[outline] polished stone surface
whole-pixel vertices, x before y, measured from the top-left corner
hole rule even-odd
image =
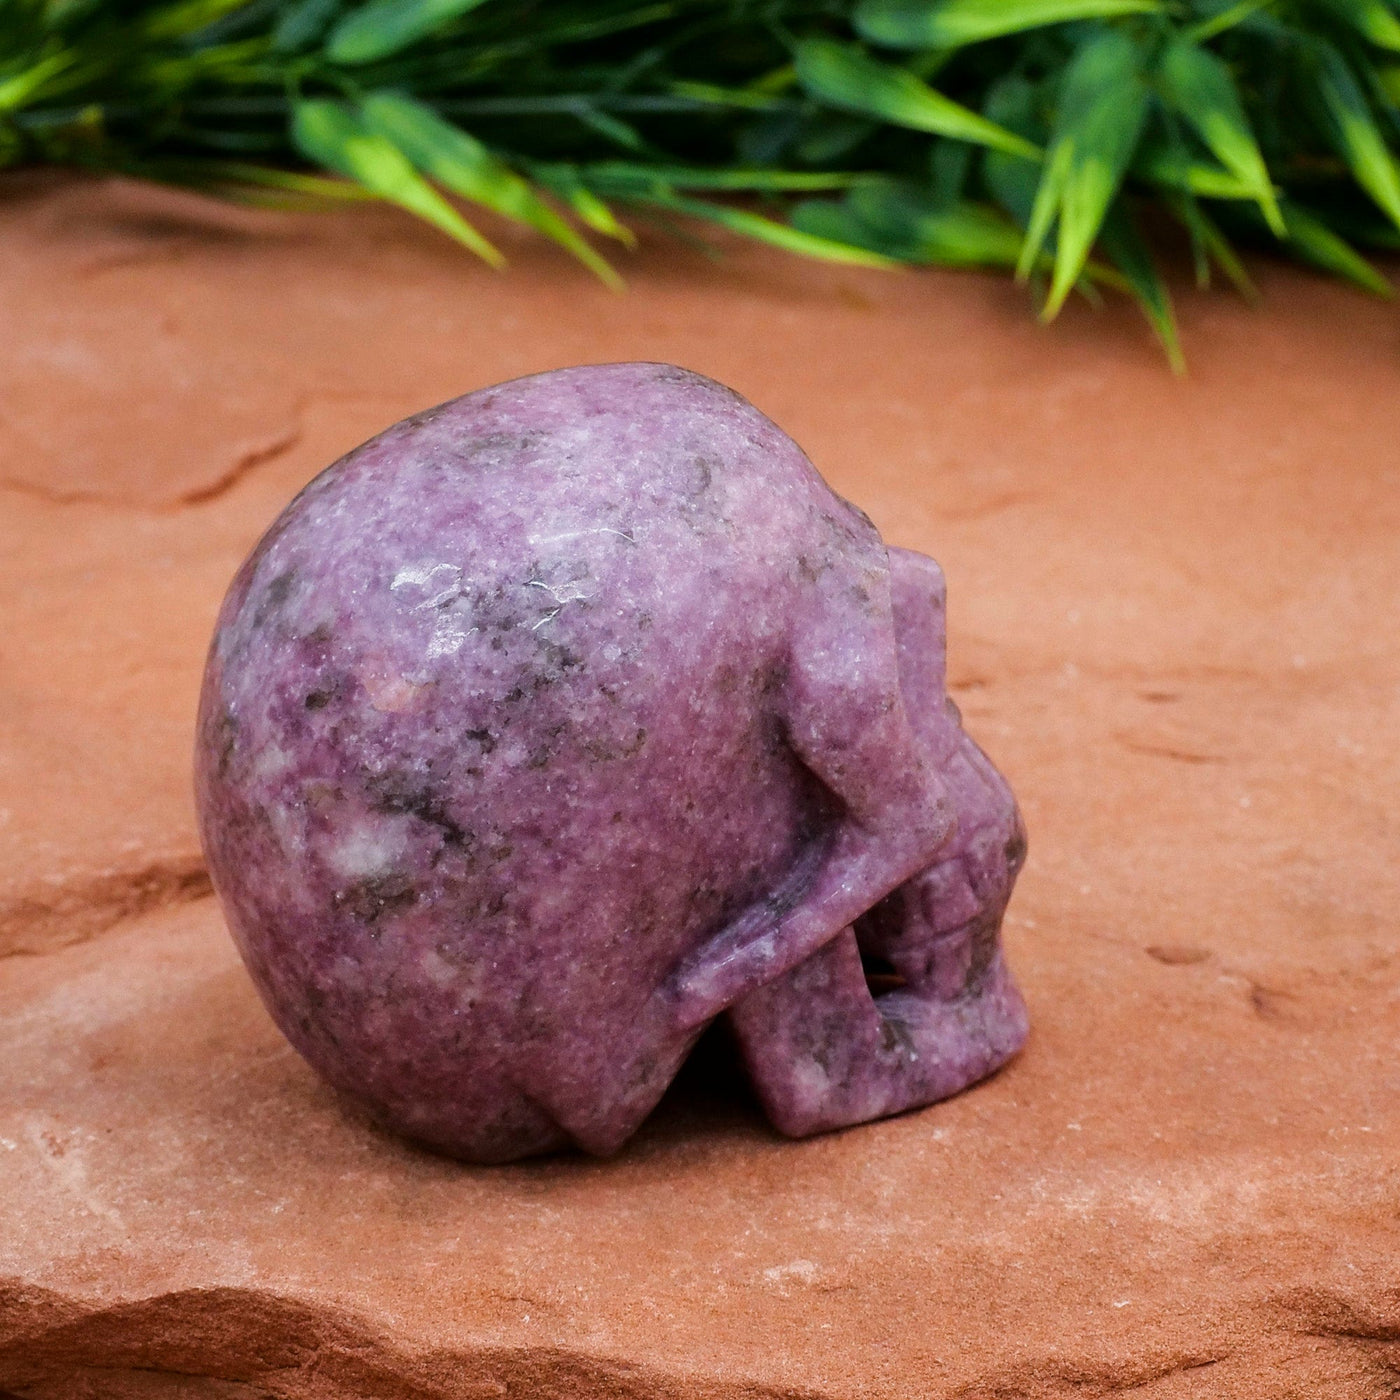
[[[203,830],[213,878],[248,966],[278,1024],[314,1066],[398,1131],[472,1161],[500,1161],[574,1145],[609,1154],[637,1129],[711,1019],[727,1010],[772,1120],[793,1136],[839,1127],[945,1098],[998,1068],[1025,1041],[1026,1012],[1002,961],[998,930],[1026,844],[1009,788],[963,731],[945,692],[945,584],[932,559],[885,546],[867,517],[832,492],[794,442],[741,397],[713,381],[667,364],[613,364],[556,371],[480,390],[394,425],[316,477],[271,527],[231,587],[213,643],[201,709],[197,772]],[[861,952],[889,969],[879,997],[868,991]]]

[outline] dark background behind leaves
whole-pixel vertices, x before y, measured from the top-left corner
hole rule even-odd
[[[399,204],[495,265],[502,255],[470,221],[475,206],[534,227],[608,282],[618,280],[605,248],[632,241],[629,223],[701,219],[809,256],[858,262],[1002,267],[1028,282],[1046,319],[1071,295],[1120,290],[1137,299],[1174,366],[1182,363],[1171,303],[1152,252],[1169,228],[1190,247],[1199,282],[1217,275],[1252,296],[1241,247],[1271,247],[1384,295],[1391,288],[1365,254],[1400,247],[1400,18],[1390,0],[728,0],[164,0],[0,0],[0,166],[51,164],[123,172],[259,202],[298,205],[371,197]]]

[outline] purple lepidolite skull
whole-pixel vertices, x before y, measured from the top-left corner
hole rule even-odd
[[[998,928],[1026,843],[1010,790],[963,730],[945,692],[943,575],[929,558],[885,547],[870,521],[829,489],[797,446],[747,402],[715,382],[664,364],[619,364],[548,372],[469,395],[396,424],[316,477],[269,530],[230,588],[212,645],[201,703],[196,784],[205,849],[235,937],[263,998],[290,1041],[322,1074],[404,1134],[470,1160],[501,1161],[572,1145],[613,1152],[652,1109],[706,1024],[725,1012],[773,1123],[796,1136],[942,1099],[998,1068],[1025,1040],[1025,1009],[1002,963]]]

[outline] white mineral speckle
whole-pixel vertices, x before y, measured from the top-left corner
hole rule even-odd
[[[388,873],[403,856],[406,844],[401,824],[380,820],[352,823],[336,833],[334,841],[328,845],[325,854],[326,862],[337,875],[350,880],[373,878]]]

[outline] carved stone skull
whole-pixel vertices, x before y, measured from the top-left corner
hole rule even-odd
[[[231,928],[264,1001],[291,1042],[325,1076],[403,1134],[472,1161],[497,1162],[575,1144],[595,1154],[615,1151],[650,1112],[707,1023],[727,1013],[767,1113],[783,1133],[806,1135],[933,1102],[991,1073],[1023,1044],[1026,1012],[1002,961],[998,929],[1026,844],[1010,789],[968,737],[944,691],[944,579],[933,560],[885,546],[867,517],[831,492],[796,445],[749,404],[715,382],[664,364],[625,364],[559,370],[477,392],[399,423],[320,474],[271,527],[230,588],[211,649],[201,704],[196,785],[205,849]]]

